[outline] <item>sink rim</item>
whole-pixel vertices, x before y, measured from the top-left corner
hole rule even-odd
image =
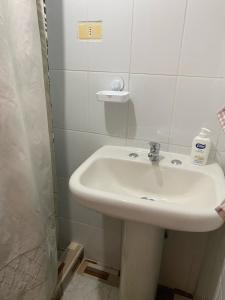
[[[81,175],[96,161],[103,158],[127,160],[151,164],[147,157],[147,149],[122,146],[103,146],[89,157],[72,175],[69,182],[69,186],[72,193],[78,202],[87,207],[108,215],[119,218],[124,219],[151,224],[161,227],[175,230],[200,232],[213,230],[220,227],[224,222],[212,208],[204,208],[198,209],[180,205],[176,203],[169,203],[161,201],[147,201],[136,197],[121,195],[94,189],[86,186],[81,183]],[[160,162],[161,167],[167,167],[175,169],[180,169],[197,172],[209,176],[213,179],[217,193],[216,198],[220,195],[225,195],[225,183],[223,173],[220,167],[216,162],[205,166],[196,166],[191,163],[191,159],[186,155],[168,152],[160,152],[165,157]],[[174,158],[182,160],[182,165],[173,165],[168,163]],[[130,152],[136,152],[140,155],[136,158],[131,158],[128,156]],[[215,202],[215,207],[223,200]]]

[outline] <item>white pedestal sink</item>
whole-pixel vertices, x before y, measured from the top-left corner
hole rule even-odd
[[[223,221],[215,211],[215,207],[225,199],[225,185],[223,173],[219,165],[215,163],[204,166],[194,166],[188,156],[173,153],[161,152],[162,157],[158,164],[152,164],[147,157],[147,150],[136,148],[126,147],[104,146],[87,159],[71,176],[69,186],[75,200],[88,207],[105,214],[124,220],[124,225],[122,259],[120,293],[120,300],[154,300],[157,286],[163,242],[164,228],[185,231],[201,232],[214,230],[222,225]],[[137,157],[130,157],[129,153],[136,153]],[[174,160],[181,162],[173,165]]]
[[[133,299],[138,300],[138,299],[145,300],[155,300],[156,292],[160,268],[161,257],[163,246],[164,230],[158,227],[146,224],[137,223],[129,221],[125,221],[124,224],[123,238],[121,275],[120,288],[120,299],[123,300]]]

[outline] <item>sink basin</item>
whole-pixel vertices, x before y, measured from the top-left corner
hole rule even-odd
[[[148,151],[143,149],[127,147],[104,146],[87,159],[71,176],[69,184],[74,199],[87,207],[108,215],[124,220],[120,289],[120,300],[154,300],[156,295],[164,236],[164,228],[185,231],[201,232],[215,230],[223,224],[221,217],[215,212],[215,208],[225,199],[225,182],[223,173],[217,162],[204,166],[194,166],[189,156],[173,153],[161,152],[160,162],[154,163],[150,162],[147,155]]]
[[[104,146],[87,159],[73,174],[69,183],[71,191],[82,204],[97,211],[122,219],[146,223],[169,229],[200,232],[214,230],[222,225],[223,221],[214,210],[216,206],[222,202],[225,198],[225,186],[223,173],[219,165],[215,163],[204,166],[196,166],[191,163],[191,159],[185,155],[165,152],[161,152],[161,158],[159,163],[151,163],[147,156],[147,150],[137,148],[109,146]],[[139,155],[136,157],[129,157],[130,152]],[[178,164],[172,164],[174,160],[178,161]]]

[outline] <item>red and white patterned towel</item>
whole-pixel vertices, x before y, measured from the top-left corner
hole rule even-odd
[[[224,107],[217,113],[218,119],[223,130],[225,133],[225,107]]]
[[[225,220],[225,199],[219,206],[215,208],[216,212],[220,215],[221,218]]]
[[[224,132],[225,132],[225,105],[217,114],[219,122]],[[216,211],[220,216],[221,217],[225,220],[225,199],[219,206],[215,208]]]

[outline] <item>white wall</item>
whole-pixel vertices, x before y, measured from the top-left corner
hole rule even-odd
[[[163,150],[189,153],[192,139],[199,131],[201,126],[209,127],[213,132],[212,138],[216,148],[220,150],[223,164],[225,159],[225,139],[219,128],[215,113],[225,104],[225,0],[76,0],[47,0],[49,35],[49,51],[51,86],[53,101],[57,169],[60,195],[59,202],[60,247],[64,248],[71,239],[84,243],[88,257],[103,261],[112,267],[120,267],[121,222],[88,210],[70,200],[67,189],[68,178],[75,168],[94,151],[104,144],[146,146],[149,139],[161,142]],[[171,232],[167,241],[161,273],[161,283],[193,292],[196,284],[208,234],[197,234]],[[124,78],[127,89],[131,91],[132,98],[129,103],[121,105],[96,102],[95,91],[109,88],[111,80],[119,76]],[[96,42],[82,42],[77,39],[77,22],[84,20],[103,20],[103,40]]]
[[[225,300],[225,225],[223,227],[216,231],[209,234],[209,237],[206,249],[206,253],[204,259],[204,263],[203,263],[195,295],[194,300]]]

